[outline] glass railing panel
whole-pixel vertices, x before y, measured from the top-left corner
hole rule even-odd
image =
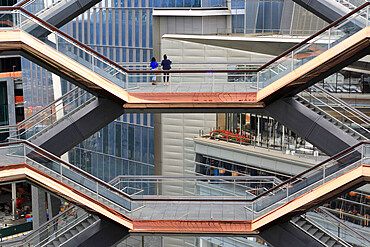
[[[369,158],[362,155],[365,146],[370,146],[367,144],[355,148],[336,158],[324,163],[316,168],[308,171],[303,175],[288,182],[288,183],[274,189],[269,193],[259,197],[252,202],[248,203],[247,207],[251,210],[253,209],[256,217],[263,215],[280,206],[291,201],[296,198],[329,181],[361,165],[362,161]]]
[[[272,176],[256,177],[258,176],[220,176],[168,177],[160,177],[142,176],[138,177],[120,176],[109,183],[134,198],[138,196],[142,196],[142,198],[174,198],[174,189],[176,192],[176,197],[189,197],[193,196],[198,198],[219,197],[225,198],[228,197],[238,198],[236,197],[244,197],[252,198],[259,194],[263,193],[268,188],[272,188],[281,182],[281,181]]]
[[[65,55],[82,64],[87,68],[92,70],[104,78],[124,88],[125,88],[126,73],[121,68],[116,66],[112,62],[107,60],[107,58],[101,57],[96,53],[96,54],[89,48],[85,47],[77,41],[69,38],[61,32],[55,30],[51,27],[31,16],[19,10],[9,11],[0,11],[0,20],[7,21],[9,27],[15,29],[19,29],[24,31],[38,39],[46,34],[51,33],[47,38],[42,38],[42,41]]]
[[[49,2],[51,6],[51,4],[50,1],[38,0],[31,0],[20,6],[29,12],[36,15],[38,13],[46,9],[48,5]]]
[[[338,217],[330,211],[322,207],[320,207],[314,211],[306,212],[305,217],[319,226],[321,226],[320,228],[328,232],[335,238],[339,239],[340,241],[344,241],[348,244],[358,246],[369,246],[370,242],[367,237],[369,229],[369,227],[363,227],[356,225],[352,224],[349,222]]]
[[[124,213],[128,211],[135,209],[132,207],[130,199],[124,197],[120,194],[115,191],[111,188],[105,186],[99,185],[98,186],[98,196],[99,194],[98,200],[103,202],[100,197],[104,197],[103,198],[111,201],[113,203],[110,205],[113,209],[114,208],[113,205],[119,206],[124,208],[127,210],[119,210]]]
[[[56,122],[60,121],[65,117],[83,107],[91,102],[96,99],[90,94],[78,88],[75,88],[60,98],[53,102],[48,105],[33,115],[27,118],[23,121],[19,123],[15,126],[4,126],[0,127],[0,133],[4,133],[7,132],[9,137],[7,141],[15,141],[21,139],[29,139],[37,134],[41,132],[48,127],[55,124]]]
[[[148,219],[169,220],[173,219],[180,220],[246,220],[249,212],[245,207],[245,202],[229,202],[225,201],[217,202],[202,201],[198,202],[192,201],[180,201],[172,200],[174,201],[154,202],[144,202],[144,207],[131,213],[131,217],[137,219]]]
[[[32,232],[31,234],[26,236],[26,238],[22,241],[32,246],[40,246],[48,242],[58,236],[62,232],[68,229],[72,223],[76,222],[81,220],[81,218],[85,218],[88,214],[85,210],[77,207],[71,207],[64,213],[59,217],[50,221],[41,228],[36,231]]]
[[[122,88],[129,88],[133,86],[130,83],[126,84],[126,72],[125,72],[120,69],[112,67],[112,65],[108,62],[101,58],[96,56],[93,56],[92,64],[93,66],[93,71],[106,79],[121,87]]]
[[[18,2],[15,6],[20,7],[33,14],[38,16],[43,15],[48,13],[47,11],[59,4],[60,6],[68,4],[72,0],[47,0],[49,1],[41,0],[31,0],[29,1],[22,1]]]
[[[1,160],[0,165],[8,165],[24,163],[25,162],[24,155],[25,152],[23,144],[14,144],[16,145],[8,146],[0,146],[0,152]]]
[[[257,72],[245,73],[234,71],[236,72],[224,73],[214,73],[210,71],[207,73],[198,73],[195,71],[191,73],[169,73],[169,81],[168,85],[164,86],[164,79],[165,75],[162,73],[154,74],[150,71],[147,73],[142,73],[138,74],[132,73],[128,74],[129,86],[127,91],[140,93],[143,92],[255,92],[258,90],[257,85]],[[153,77],[155,78],[157,85],[152,85]]]
[[[263,87],[268,85],[287,74],[291,71],[306,63],[340,42],[354,34],[369,24],[362,15],[367,13],[368,7],[365,8],[352,15],[339,23],[335,26],[330,28],[304,44],[299,46],[285,56],[287,58],[281,58],[276,62],[259,72],[259,81],[262,82]]]
[[[56,36],[57,45],[56,46],[58,51],[59,51],[83,65],[87,68],[91,70],[93,70],[93,54],[83,50],[79,49],[77,49],[76,45],[61,37],[55,34],[52,34]]]
[[[263,88],[268,85],[292,71],[293,61],[290,53],[287,55],[277,60],[274,64],[269,66],[266,68],[259,71],[256,80],[258,81],[259,85],[259,89]]]
[[[27,163],[30,165],[41,171],[46,173],[51,176],[67,185],[72,187],[89,196],[105,204],[115,205],[121,208],[120,212],[127,212],[127,210],[131,210],[130,200],[123,195],[119,193],[111,187],[103,182],[98,180],[87,174],[82,173],[78,168],[73,168],[73,165],[68,166],[59,161],[55,160],[36,150],[27,146],[26,145]]]

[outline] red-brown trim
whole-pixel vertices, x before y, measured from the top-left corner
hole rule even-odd
[[[289,53],[328,30],[332,27],[336,25],[350,16],[368,6],[370,3],[366,1],[366,3],[345,15],[319,31],[304,40],[281,54],[268,62],[257,69],[249,70],[167,70],[159,70],[155,73],[230,73],[234,72],[243,73],[249,73],[258,72],[275,62],[287,55]],[[52,30],[66,37],[77,44],[95,55],[117,67],[119,69],[124,71],[129,74],[151,73],[147,70],[144,71],[140,70],[132,71],[126,69],[122,67],[113,61],[109,59],[97,52],[75,39],[68,35],[51,25],[32,14],[21,7],[18,7],[26,3],[22,3],[14,7],[0,7],[0,11],[3,10],[19,10],[25,13],[43,24]]]
[[[132,223],[132,219],[114,210],[102,203],[90,197],[70,186],[58,180],[47,174],[42,172],[26,163],[21,163],[19,164],[0,166],[0,171],[4,170],[17,169],[25,168],[30,170],[41,175],[54,182],[68,189],[74,193],[97,205],[98,205],[106,210],[111,213],[123,219]],[[27,179],[34,181],[35,180],[33,178],[26,175]],[[59,194],[61,193],[58,191],[53,191],[55,192]],[[75,201],[74,202],[74,203],[79,204],[79,202]],[[48,187],[48,186],[44,184],[43,186]],[[35,182],[39,183],[39,181],[35,181]]]
[[[209,220],[134,220],[134,229],[129,231],[135,233],[144,232],[148,233],[149,232],[154,233],[158,232],[163,233],[216,233],[222,232],[224,234],[238,235],[241,234],[257,234],[260,232],[251,230],[251,221],[231,221]]]
[[[353,150],[358,146],[366,144],[370,144],[370,142],[361,142],[353,146],[348,148],[313,167],[299,174],[271,189],[251,199],[208,199],[210,198],[198,199],[150,199],[148,198],[144,199],[136,198],[132,198],[116,188],[109,184],[76,167],[62,160],[58,157],[52,154],[25,140],[11,143],[0,143],[0,147],[13,145],[20,144],[24,144],[29,146],[33,148],[44,155],[65,165],[71,169],[77,171],[87,177],[100,184],[102,184],[106,187],[108,187],[112,190],[126,198],[127,198],[133,201],[194,201],[201,202],[199,201],[218,202],[251,202],[256,200],[270,193],[275,190],[280,188],[293,181],[303,177],[306,174],[343,155]]]

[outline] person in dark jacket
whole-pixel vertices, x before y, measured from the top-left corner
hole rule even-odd
[[[170,70],[171,68],[172,61],[168,59],[166,54],[164,54],[164,58],[161,63],[162,69],[165,70]],[[169,73],[164,73],[164,85],[167,85],[169,84]],[[167,84],[166,83],[167,81]]]

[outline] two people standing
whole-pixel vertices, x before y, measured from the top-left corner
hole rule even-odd
[[[170,70],[171,68],[172,61],[168,59],[166,54],[164,54],[163,58],[164,58],[161,63],[162,69],[165,70]],[[156,61],[155,57],[152,57],[152,60],[150,66],[152,69],[153,70],[158,70],[158,64]],[[169,73],[164,73],[164,85],[168,85],[169,83]],[[156,80],[156,75],[159,73],[155,73],[153,77],[152,78],[152,85],[157,85]]]

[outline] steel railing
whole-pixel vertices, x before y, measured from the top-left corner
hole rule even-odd
[[[52,126],[66,117],[82,108],[96,99],[92,95],[81,89],[76,87],[67,93],[44,107],[37,112],[16,125],[10,126],[0,126],[0,133],[8,133],[9,135],[8,140],[12,141],[22,139],[30,139],[40,134],[45,131],[47,131],[48,127]]]
[[[362,140],[368,140],[370,137],[370,130],[368,129],[370,126],[370,118],[361,112],[351,106],[342,100],[331,94],[324,89],[318,86],[312,86],[311,88],[300,93],[298,97],[314,107],[324,114],[328,116],[344,126],[348,129],[353,133],[362,138]],[[338,119],[339,116],[342,119]]]
[[[10,164],[13,160],[8,160],[7,155],[11,157],[18,157],[25,160],[24,162],[66,184],[71,184],[74,188],[120,212],[125,215],[130,215],[136,210],[141,209],[145,206],[160,203],[173,206],[174,212],[180,207],[186,204],[188,208],[189,212],[203,205],[208,210],[212,211],[212,207],[217,207],[221,205],[228,205],[228,207],[245,208],[245,206],[247,211],[244,220],[250,220],[263,215],[284,204],[345,173],[353,169],[362,164],[368,164],[370,156],[370,142],[363,142],[349,148],[325,161],[255,197],[250,199],[237,197],[238,198],[227,197],[223,198],[217,197],[208,197],[196,198],[192,195],[188,197],[170,198],[159,198],[133,197],[126,193],[82,170],[62,160],[56,156],[26,141],[20,141],[20,142],[0,144],[2,153],[6,152],[9,154],[0,156],[3,165]],[[240,217],[236,215],[230,216],[226,211],[218,217],[225,220],[231,217]],[[171,213],[167,217],[174,217]],[[158,217],[156,214],[150,217]],[[211,208],[206,205],[213,205]],[[222,210],[227,210],[222,206]]]
[[[246,81],[254,86],[246,87],[250,90],[257,91],[310,60],[361,29],[355,23],[362,23],[362,14],[367,14],[369,2],[360,7],[341,18],[270,61],[256,69],[244,69],[236,70],[224,69],[206,70],[202,69],[196,70],[172,70],[168,71],[160,70],[154,72],[159,74],[168,73],[173,77],[174,82],[183,83],[187,83],[194,82],[194,75],[197,79],[197,74],[201,74],[206,83],[225,83],[225,78],[230,73],[248,73],[250,78]],[[9,28],[23,30],[32,34],[36,27],[47,30],[55,36],[56,43],[54,48],[77,61],[91,70],[123,88],[127,89],[137,87],[137,83],[145,80],[140,77],[147,77],[153,76],[146,70],[127,70],[116,63],[98,53],[85,45],[69,36],[25,10],[19,7],[2,7],[0,12],[5,20],[10,26]],[[184,74],[194,74],[185,82],[180,78],[185,78]],[[175,78],[174,74],[181,74],[182,76]],[[214,87],[210,87],[209,91],[214,91]],[[175,86],[171,91],[178,90]],[[108,67],[111,73],[106,73]]]

